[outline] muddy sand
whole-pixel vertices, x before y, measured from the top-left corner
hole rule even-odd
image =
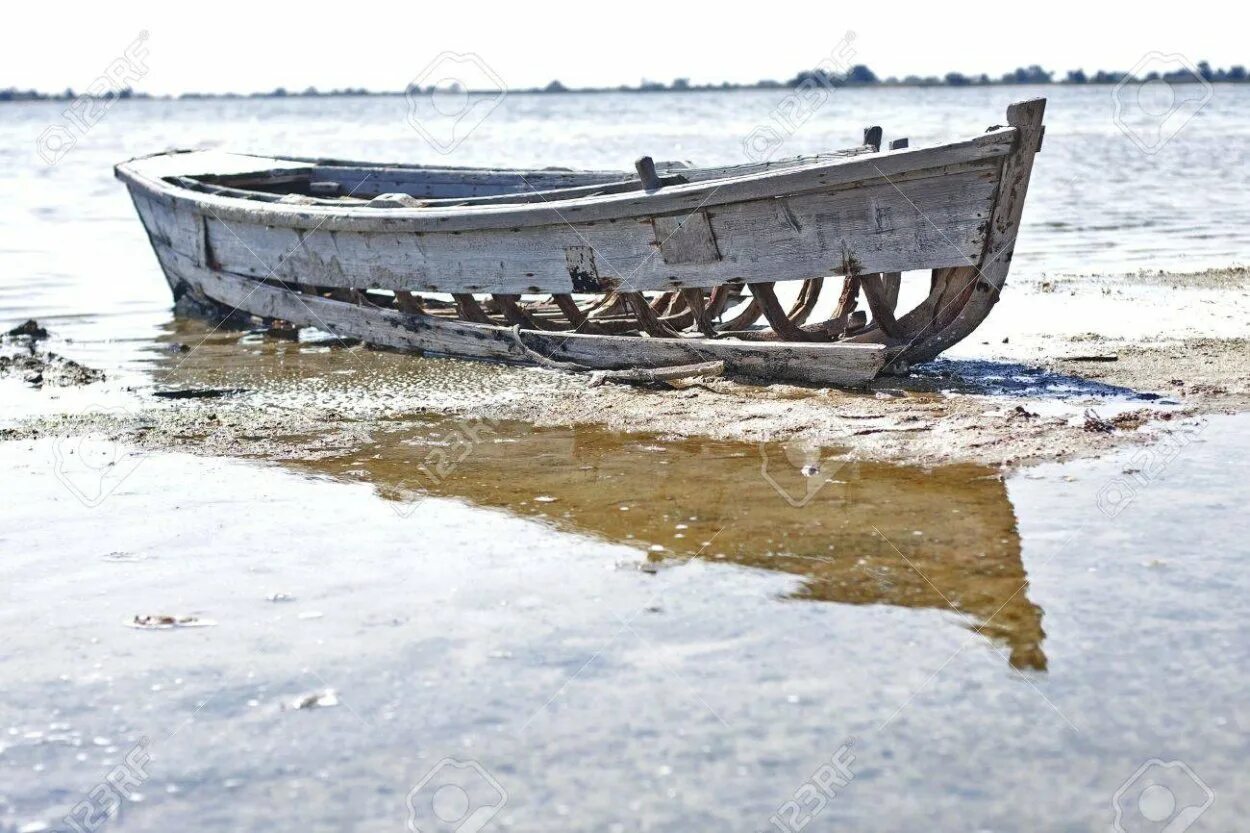
[[[1227,269],[1192,275],[1143,274],[1126,278],[1069,277],[1026,281],[955,354],[902,376],[879,379],[866,392],[811,388],[722,378],[676,382],[659,389],[609,384],[592,387],[584,375],[436,359],[419,359],[353,346],[306,340],[300,342],[218,331],[199,324],[180,324],[179,340],[163,345],[149,384],[138,386],[123,409],[94,410],[79,403],[59,414],[8,422],[0,439],[91,433],[143,447],[175,448],[209,454],[290,459],[313,458],[364,436],[401,429],[405,419],[437,417],[515,421],[541,427],[588,425],[669,437],[698,436],[749,441],[781,441],[853,458],[920,464],[972,463],[1009,467],[1098,455],[1128,444],[1145,445],[1189,436],[1207,415],[1250,410],[1250,311],[1247,270]],[[0,369],[12,384],[85,384],[107,396],[110,383],[44,349],[31,338],[6,339]],[[1050,295],[1081,316],[1064,315],[1058,324],[1038,310]],[[1154,321],[1186,320],[1168,339]],[[1110,323],[1101,335],[1087,327],[1101,317]],[[1036,320],[1051,325],[1040,333]],[[1131,318],[1137,334],[1123,324]]]

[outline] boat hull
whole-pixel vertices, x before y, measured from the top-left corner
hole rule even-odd
[[[118,165],[180,308],[220,315],[227,311],[310,326],[396,349],[522,363],[540,357],[600,370],[724,360],[730,371],[763,378],[848,386],[862,385],[883,371],[930,359],[965,336],[988,314],[1005,282],[1034,156],[1040,146],[1044,100],[1012,105],[1006,126],[972,139],[924,149],[855,148],[830,160],[670,172],[648,188],[603,174],[532,174],[559,186],[539,194],[489,193],[422,201],[412,195],[449,187],[427,169],[369,169],[303,160],[261,159],[214,153],[167,154]],[[901,272],[931,270],[930,295],[907,314],[894,315]],[[318,190],[333,173],[342,192],[335,200],[220,186],[219,182]],[[843,278],[843,292],[830,320],[807,325],[824,279]],[[462,170],[437,175],[472,189],[525,174]],[[772,294],[774,282],[803,281],[800,302],[787,313]],[[723,324],[726,291],[753,297],[736,325]],[[456,316],[430,314],[422,298],[446,293],[456,298]],[[372,177],[405,193],[374,195],[359,191]],[[579,307],[572,297],[598,294],[608,301]],[[854,311],[861,290],[873,317]],[[762,315],[769,325],[763,333],[750,327]],[[557,304],[520,300],[548,294]],[[569,320],[554,324],[556,306]]]

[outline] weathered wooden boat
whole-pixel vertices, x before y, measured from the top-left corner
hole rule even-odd
[[[1009,106],[1006,125],[962,141],[919,149],[899,139],[882,148],[882,129],[870,127],[861,146],[811,157],[707,169],[640,159],[634,172],[445,168],[185,151],[139,158],[116,166],[116,174],[127,186],[181,311],[213,316],[246,315],[320,329],[380,346],[423,353],[587,369],[659,368],[715,361],[742,375],[850,386],[934,357],[972,332],[994,305],[1007,277],[1034,156],[1041,146],[1044,99]],[[930,291],[910,312],[897,312],[903,271],[928,271]],[[841,290],[823,318],[814,316],[828,278],[841,278]],[[797,287],[792,303],[778,299],[777,285]]]

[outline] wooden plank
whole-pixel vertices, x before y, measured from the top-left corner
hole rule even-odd
[[[144,193],[132,191],[131,196],[137,212],[150,238],[155,242],[160,242],[199,261],[203,254],[205,228],[200,214],[187,209],[175,210],[171,201]]]
[[[312,166],[306,161],[260,156],[213,150],[186,151],[178,150],[139,157],[118,165],[116,169],[119,176],[128,171],[147,179],[155,181],[166,177],[183,176],[195,177],[204,175],[227,176],[306,173],[312,170]]]
[[[491,318],[473,295],[469,293],[453,293],[452,297],[456,305],[457,315],[464,320],[476,323],[488,324],[493,323]]]
[[[883,275],[874,274],[861,276],[859,281],[872,316],[873,323],[889,336],[897,338],[903,335],[894,316],[894,306],[890,302]]]
[[[805,280],[801,286],[800,293],[794,305],[786,316],[796,326],[803,326],[815,309],[823,287],[824,282],[823,278]]]
[[[569,289],[577,293],[600,292],[615,286],[615,282],[605,283],[599,275],[594,248],[588,245],[571,245],[565,247],[565,268],[569,278]],[[531,273],[528,277],[537,273]]]
[[[550,331],[563,331],[570,329],[548,321],[540,317],[532,315],[520,306],[520,296],[499,293],[491,297],[499,307],[507,324],[514,326],[519,326],[526,329]]]
[[[638,291],[661,291],[693,287],[711,287],[738,279],[753,282],[841,275],[843,250],[851,253],[862,272],[882,272],[965,264],[980,254],[996,187],[994,171],[976,169],[938,176],[793,197],[785,202],[799,229],[784,220],[771,199],[726,206],[696,222],[697,233],[673,243],[674,264],[654,255],[656,228],[634,222],[439,234],[333,232],[321,228],[305,231],[208,219],[209,239],[218,262],[228,271],[258,277],[274,274],[286,280],[322,285],[424,291],[522,294],[602,292],[626,280]],[[184,255],[194,253],[171,242]]]
[[[715,337],[715,330],[709,310],[704,298],[704,292],[700,289],[681,289],[682,296],[693,317],[693,326],[706,337]]]
[[[315,166],[310,174],[315,178],[338,181],[346,192],[381,193],[388,191],[404,192],[419,197],[452,198],[479,197],[503,194],[520,195],[532,192],[619,182],[624,178],[620,172],[606,171],[525,171],[422,168],[404,170],[403,168],[327,166]]]
[[[896,310],[901,289],[901,283],[902,277],[901,272],[891,272],[881,273],[882,292],[884,300],[890,310]]]
[[[407,314],[416,314],[425,312],[425,306],[420,297],[412,293],[401,290],[395,291],[396,305],[399,310]]]
[[[633,314],[641,330],[652,337],[661,338],[676,338],[680,335],[662,321],[657,315],[641,292],[623,291],[619,293]]]
[[[593,333],[597,331],[593,323],[589,321],[587,312],[581,309],[571,295],[565,294],[553,294],[553,300],[573,328],[581,332],[588,332]]]
[[[834,317],[848,316],[856,309],[860,287],[860,278],[858,274],[847,274],[845,278],[838,302],[833,313]]]
[[[665,264],[692,264],[715,263],[721,259],[713,230],[706,212],[698,211],[680,217],[669,216],[652,218],[656,241]]]
[[[439,319],[429,315],[413,315],[295,293],[241,276],[207,270],[160,244],[155,248],[164,268],[215,301],[260,317],[280,318],[299,326],[314,326],[341,336],[395,349],[524,363],[528,357],[516,344],[510,328]],[[748,343],[727,340],[620,337],[526,331],[523,335],[526,346],[552,359],[600,369],[654,368],[723,360],[731,372],[771,380],[783,380],[858,387],[875,377],[889,358],[891,352],[881,345]]]
[[[282,194],[271,191],[284,185],[307,183],[315,194],[333,189],[343,196],[335,199],[314,199],[311,204],[342,208],[348,192],[367,198],[386,192],[399,192],[425,198],[423,205],[457,204],[464,205],[517,202],[539,202],[640,189],[638,181],[619,171],[519,170],[366,163],[346,163],[312,159],[262,157],[216,151],[195,151],[160,154],[138,158],[118,166],[118,173],[154,180],[169,179],[198,191],[250,200],[278,201]],[[710,180],[850,158],[871,149],[860,146],[803,157],[726,166],[694,167],[679,163],[659,164],[661,182],[668,184]]]
[[[310,176],[338,179],[346,192],[354,188],[360,193],[377,193],[381,190],[403,191],[418,196],[428,197],[428,205],[437,205],[440,200],[465,200],[468,205],[514,201],[538,202],[582,196],[599,191],[606,193],[640,189],[641,183],[624,172],[600,171],[564,172],[553,178],[548,171],[497,171],[458,168],[440,169],[419,167],[406,169],[363,164],[351,167],[321,166],[312,169]],[[735,177],[814,164],[852,157],[870,151],[867,147],[859,146],[820,154],[756,163],[700,167],[655,163],[661,185],[668,185]]]
[[[280,159],[276,157],[249,157],[255,160],[264,160],[271,166],[276,162],[370,170],[384,170],[399,175],[423,176],[431,172],[442,172],[454,174],[467,172],[472,173],[531,173],[526,169],[435,165],[400,162],[361,161],[287,155]],[[718,167],[696,166],[687,162],[675,161],[656,162],[657,170],[664,172],[692,172],[695,176],[723,170],[786,165],[796,161],[806,162],[812,160],[845,157],[865,151],[861,145],[811,155],[792,157],[761,163],[750,162]],[[620,173],[618,172],[549,167],[537,170],[543,173],[553,173],[567,175]]]
[[[391,191],[418,197],[422,206],[464,206],[551,201],[641,189],[641,183],[621,171],[586,171],[514,170],[368,165],[322,165],[304,168],[294,161],[207,152],[174,155],[157,161],[177,163],[157,166],[140,159],[141,167],[193,190],[223,196],[277,203],[282,195],[272,190],[306,182],[315,197],[307,204],[342,208],[347,200],[368,198]],[[798,167],[857,155],[871,149],[857,147],[815,155],[767,162],[697,168],[681,165],[663,169],[658,178],[663,185],[740,176],[788,167]],[[198,179],[174,172],[203,170]],[[222,173],[209,173],[212,165],[221,165]],[[330,192],[339,195],[334,198],[317,198]],[[258,170],[267,162],[269,170]]]

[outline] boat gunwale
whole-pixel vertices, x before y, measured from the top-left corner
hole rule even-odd
[[[930,146],[883,151],[879,153],[835,159],[789,169],[764,171],[738,176],[671,185],[661,189],[531,203],[429,208],[307,205],[260,201],[202,193],[170,182],[165,177],[185,174],[153,175],[143,170],[143,162],[171,155],[156,154],[118,164],[114,171],[118,179],[150,196],[212,214],[216,219],[294,228],[316,227],[330,231],[402,231],[435,233],[482,230],[503,230],[592,222],[613,222],[683,214],[722,205],[829,190],[946,166],[955,163],[1005,158],[1013,150],[1018,132],[1013,126],[986,132],[974,138]],[[273,170],[280,170],[285,158],[257,157],[274,161]]]

